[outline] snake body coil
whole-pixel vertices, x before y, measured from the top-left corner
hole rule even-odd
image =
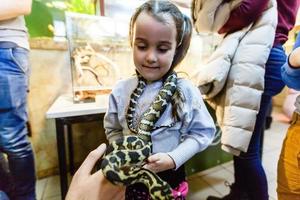
[[[172,72],[166,79],[162,87],[155,98],[154,102],[150,106],[143,115],[136,130],[133,124],[133,119],[138,98],[141,96],[146,85],[145,81],[140,75],[139,78],[138,85],[131,95],[130,101],[126,117],[129,129],[134,133],[128,136],[124,136],[111,143],[108,147],[106,154],[101,164],[101,168],[105,177],[114,184],[128,186],[137,183],[145,184],[149,188],[149,193],[152,199],[174,199],[171,188],[168,183],[164,181],[153,172],[142,167],[151,153],[152,148],[151,133],[155,124],[167,107],[172,98],[172,97],[176,90],[177,80],[177,76],[175,72]]]

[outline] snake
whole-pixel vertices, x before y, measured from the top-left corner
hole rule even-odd
[[[153,130],[155,124],[166,109],[168,104],[172,101],[172,97],[176,91],[177,85],[177,72],[171,71],[166,77],[164,82],[158,93],[149,107],[142,115],[137,125],[134,127],[134,116],[138,98],[141,96],[147,84],[145,79],[138,73],[138,82],[137,86],[132,93],[130,97],[129,105],[127,109],[126,119],[128,127],[131,130],[132,134],[123,136],[110,143],[107,148],[105,157],[103,159],[100,167],[102,170],[105,177],[112,183],[116,185],[128,186],[137,183],[142,183],[148,188],[151,199],[164,199],[169,200],[174,199],[172,193],[172,189],[168,183],[164,181],[156,174],[150,170],[143,168],[143,165],[147,162],[147,158],[152,154],[152,148],[151,133]]]

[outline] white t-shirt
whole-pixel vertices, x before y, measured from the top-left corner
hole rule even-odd
[[[25,25],[25,21],[23,16],[18,16],[20,17],[12,18],[14,19],[4,20],[0,21],[0,42],[12,42],[16,44],[20,47],[22,47],[26,49],[29,49],[28,34],[27,29]]]

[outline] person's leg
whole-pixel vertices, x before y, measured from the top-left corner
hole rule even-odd
[[[300,200],[300,133],[300,115],[295,113],[294,114],[292,123],[288,131],[282,147],[280,157],[278,162],[277,175],[277,188],[278,200],[285,200],[287,199]]]
[[[284,49],[280,46],[274,46],[271,50],[268,60],[266,64],[265,79],[265,88],[262,96],[261,101],[260,109],[258,113],[255,126],[251,140],[247,152],[243,153],[239,156],[234,156],[234,172],[235,182],[231,188],[230,194],[222,198],[221,199],[239,200],[243,197],[248,198],[252,200],[268,200],[268,192],[267,181],[265,173],[261,162],[260,155],[261,143],[262,135],[264,131],[266,114],[272,97],[279,93],[283,88],[285,84],[281,79],[281,67],[286,61],[286,57]],[[221,198],[207,198],[212,200],[215,199],[219,199]],[[247,196],[243,194],[244,191],[247,192]]]
[[[8,161],[4,154],[0,152],[0,184],[0,191],[6,191],[4,192],[9,193],[10,191],[12,181],[13,183],[12,179],[11,174],[10,176],[8,165]],[[1,200],[1,197],[0,199]]]
[[[12,49],[0,49],[0,130],[0,151],[6,154],[8,159],[9,172],[12,179],[13,188],[11,188],[8,194],[11,199],[18,200],[32,200],[36,199],[35,194],[35,174],[34,159],[32,149],[27,137],[28,132],[26,123],[28,119],[27,110],[27,103],[28,81],[29,72],[28,55],[28,51],[20,48],[16,48]],[[5,174],[5,171],[0,172]]]
[[[260,200],[268,200],[268,194],[267,181],[265,173],[261,163],[260,154],[260,142],[262,130],[264,129],[265,121],[264,122],[271,98],[271,97],[266,95],[262,95],[260,110],[257,116],[255,127],[248,149],[247,153],[241,153],[240,156],[234,156],[234,174],[235,182],[232,184],[230,194],[229,194],[221,199],[228,200],[239,200],[243,199]],[[208,200],[214,200],[218,198],[208,198]]]
[[[247,192],[250,199],[264,200],[268,200],[268,192],[267,181],[265,173],[261,163],[260,154],[260,144],[261,134],[264,128],[266,114],[271,98],[270,96],[263,95],[261,100],[261,104],[260,111],[257,116],[257,120],[256,124],[248,149],[247,153],[243,153],[238,157],[234,157],[235,180],[235,184],[241,189]]]
[[[260,158],[261,138],[264,131],[265,121],[267,111],[269,106],[271,102],[272,97],[279,93],[283,88],[284,84],[281,78],[281,66],[286,62],[286,56],[284,50],[281,46],[275,46],[271,51],[268,60],[266,64],[265,81],[265,87],[264,92],[262,96],[260,108],[259,113],[258,113],[255,126],[248,150],[246,153],[242,153],[239,157],[234,157],[235,183],[242,188],[246,188],[250,199],[257,200],[268,200],[268,195],[267,180]]]
[[[272,111],[272,106],[273,108],[272,100],[271,102],[268,109],[266,117],[265,130],[269,129],[271,127],[272,119],[272,115],[271,117]]]

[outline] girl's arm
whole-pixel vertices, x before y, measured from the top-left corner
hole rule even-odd
[[[17,17],[17,16],[26,15],[30,14],[31,10],[32,0],[1,0],[0,9],[0,21],[3,20],[5,20]]]
[[[118,114],[117,102],[113,92],[111,93],[109,97],[109,104],[108,109],[104,117],[104,127],[106,135],[106,137],[109,142],[110,143],[121,137],[122,137],[122,126],[121,126],[119,121]]]
[[[185,94],[186,100],[184,104],[182,119],[184,121],[182,122],[183,126],[180,131],[182,134],[182,142],[172,151],[167,154],[173,159],[177,169],[179,167],[197,153],[204,150],[210,145],[213,140],[215,133],[215,124],[203,101],[200,93],[198,89],[190,84],[191,89],[182,89],[188,92],[190,94]]]
[[[180,144],[174,149],[170,152],[162,153],[158,153],[151,155],[148,159],[148,163],[144,167],[151,170],[155,172],[159,172],[164,171],[170,169],[177,169],[188,160],[197,153],[205,149],[212,141],[214,137],[215,129],[214,122],[208,112],[200,94],[199,90],[195,87],[189,82],[185,81],[182,85],[181,89],[184,94],[185,98],[184,104],[180,113],[179,113],[181,128],[177,130],[180,132],[181,138],[177,138],[180,140]]]
[[[249,25],[253,22],[256,21],[265,9],[267,7],[269,0],[243,0],[240,5],[233,10],[231,11],[229,19],[227,21],[223,26],[223,27],[217,32],[221,34],[224,33],[229,33],[234,32],[243,28]]]

